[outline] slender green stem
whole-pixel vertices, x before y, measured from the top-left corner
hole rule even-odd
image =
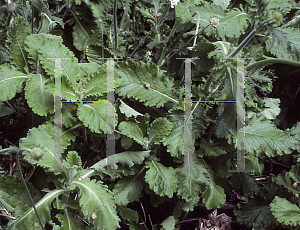
[[[19,155],[20,153],[21,155],[23,151],[27,151],[31,152],[31,149],[27,149],[27,148],[25,149],[20,149],[17,153],[17,163],[20,175],[26,191],[31,203],[34,210],[38,219],[41,229],[44,230],[43,224],[39,214],[36,208],[33,200],[30,194],[29,190],[23,177],[20,164]]]
[[[41,23],[38,29],[35,33],[36,34],[38,34],[40,31],[43,25],[43,17],[41,12]]]
[[[114,49],[116,53],[118,45],[117,36],[118,38],[117,33],[117,0],[114,0],[113,12],[113,16],[114,32],[114,44],[115,42]]]
[[[125,28],[124,27],[125,19],[127,15],[129,8],[129,0],[126,0],[125,6],[124,7],[124,11],[121,22],[120,28],[124,30]]]
[[[247,66],[246,69],[248,71],[249,71],[254,68],[256,67],[263,66],[267,65],[268,64],[278,63],[300,67],[300,62],[283,59],[273,58],[267,58],[269,59],[265,59],[257,62],[253,64]]]
[[[176,30],[179,25],[179,21],[175,19],[175,22],[170,33],[167,41],[164,47],[159,60],[157,64],[157,66],[160,66],[165,56],[165,55],[168,45]]]
[[[160,17],[160,18],[148,33],[139,44],[135,49],[128,57],[129,58],[133,57],[132,56],[137,50],[145,40],[152,32],[157,25],[161,22],[166,15],[170,7],[170,5],[168,2],[165,8],[165,11],[163,13]]]
[[[34,24],[34,12],[35,8],[32,4],[31,11],[32,9],[32,13],[31,26],[31,34],[33,34]]]
[[[178,51],[187,46],[190,41],[194,39],[194,38],[200,34],[207,28],[212,24],[209,24],[203,28],[200,32],[196,34],[191,38],[184,44],[171,55],[167,60],[162,63],[159,67],[160,69],[166,62],[167,64],[167,61],[173,57]]]
[[[2,149],[0,151],[0,154],[11,155],[10,153],[5,153],[8,152],[12,152],[17,151],[18,148],[16,147],[12,147],[8,148]]]
[[[102,44],[102,58],[104,58],[104,42],[103,29],[102,22],[100,22],[101,30]]]

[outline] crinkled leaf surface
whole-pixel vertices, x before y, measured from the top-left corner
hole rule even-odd
[[[165,118],[159,118],[153,121],[148,129],[148,134],[149,142],[151,143],[160,144],[158,143],[162,141],[162,138],[169,135],[172,129],[172,123]]]
[[[9,100],[13,98],[16,94],[16,93],[21,91],[22,87],[22,83],[28,79],[28,77],[11,65],[7,64],[3,64],[5,65],[0,65],[0,88],[1,94],[0,99],[3,101]]]
[[[276,117],[280,112],[279,103],[280,103],[280,99],[278,98],[265,98],[264,100],[266,108],[267,106],[268,108],[263,110],[262,113],[267,119],[272,120],[270,119],[275,119]]]
[[[300,139],[299,134],[293,134],[292,131],[295,127],[291,130],[287,129],[284,131],[278,129],[272,122],[268,120],[262,120],[254,117],[250,124],[244,128],[245,132],[245,144],[247,151],[251,154],[257,153],[255,155],[261,156],[265,155],[269,156],[273,156],[287,154],[291,153],[294,150],[300,150]],[[296,124],[299,126],[300,124]]]
[[[7,230],[22,230],[35,229],[34,224],[34,223],[38,222],[38,220],[35,212],[33,208],[32,206],[17,219],[12,222],[7,226]],[[35,204],[35,206],[41,218],[44,227],[50,216],[50,206],[53,200],[56,198],[66,190],[62,189],[59,189],[61,190],[53,190],[49,192],[41,199]]]
[[[210,23],[210,19],[214,17],[220,19],[217,29],[222,31],[228,37],[234,37],[238,38],[244,33],[244,29],[248,26],[248,18],[247,14],[243,11],[237,8],[233,9],[228,9],[228,13],[225,13],[222,7],[224,8],[226,4],[219,4],[217,5],[213,3],[204,2],[204,4],[200,5],[197,4],[198,2],[195,3],[182,3],[175,7],[176,13],[176,17],[180,18],[181,22],[186,22],[190,21],[196,24],[199,22],[200,27],[204,27]],[[211,35],[215,33],[211,26],[204,31],[207,35]],[[193,14],[197,12],[200,14]]]
[[[144,146],[145,144],[143,137],[143,135],[142,131],[136,123],[129,121],[123,121],[125,122],[121,122],[118,127],[121,132],[125,134],[129,137],[136,141],[138,143]]]
[[[21,15],[16,15],[14,18],[14,23],[10,23],[7,31],[7,35],[6,46],[9,52],[10,63],[12,64],[16,64],[17,68],[19,68],[23,73],[27,66],[27,54],[24,48],[24,42],[27,36],[31,34],[30,25],[26,22],[25,18],[20,16]],[[26,73],[29,70],[27,69]]]
[[[105,132],[107,128],[109,133],[112,133],[114,129],[113,127],[107,125],[107,106],[109,106],[111,110],[114,110],[113,106],[110,102],[106,101],[98,103],[88,103],[80,105],[77,110],[77,114],[79,119],[83,122],[85,126],[90,128],[92,132],[100,133]],[[112,114],[112,116],[115,116],[115,122],[117,122],[117,114]]]
[[[76,214],[66,207],[64,210],[64,214],[57,214],[56,217],[61,223],[61,226],[59,230],[74,230],[83,229],[84,227],[84,223],[80,219],[72,217]]]
[[[216,185],[211,175],[211,170],[206,166],[205,162],[201,159],[193,158],[192,164],[187,167],[181,167],[177,173],[178,181],[177,192],[181,197],[187,201],[188,205],[185,210],[187,211],[192,210],[199,200],[199,193],[203,192],[202,194],[203,198],[203,202],[207,209],[219,208],[225,203],[226,199],[226,195],[223,188],[218,185]]]
[[[80,72],[78,66],[78,59],[74,57],[74,55],[67,47],[62,44],[62,38],[58,36],[52,35],[52,39],[42,41],[41,47],[37,50],[40,61],[43,67],[49,76],[54,76],[54,67],[55,59],[61,59],[61,64],[62,76],[66,78],[73,88],[76,86],[76,79],[80,77]]]
[[[286,48],[286,44],[285,44],[277,38],[272,47],[272,38],[268,38],[266,41],[266,49],[278,58],[283,59],[295,61],[300,61],[299,52],[300,54],[300,42],[299,37],[300,29],[298,28],[292,28],[288,27],[286,28],[281,28],[280,30],[285,36],[290,44],[290,50],[289,52]]]
[[[175,224],[176,222],[174,216],[170,216],[164,220],[161,224],[165,230],[171,230],[175,229]]]
[[[134,176],[130,176],[128,177],[124,177],[119,180],[118,181],[115,185],[113,191],[115,200],[118,205],[120,205],[124,206],[134,201],[138,201],[142,194],[143,184],[141,177]]]
[[[26,138],[21,138],[20,141],[20,147],[23,148],[28,148],[33,149],[34,147],[38,147],[42,149],[43,150],[43,154],[42,158],[38,161],[33,159],[30,154],[29,152],[25,151],[23,152],[25,160],[33,164],[37,164],[45,168],[49,168],[52,170],[56,169],[63,173],[64,169],[64,168],[58,154],[54,153],[54,142],[53,138],[51,138],[43,128],[39,126],[38,128],[32,128],[29,132]]]
[[[92,168],[98,171],[102,171],[105,167],[107,165],[108,159],[109,158],[113,160],[114,162],[114,167],[112,167],[116,169],[119,167],[115,164],[118,163],[125,164],[131,167],[135,165],[136,164],[141,164],[144,160],[146,158],[150,155],[150,151],[128,151],[124,152],[112,155],[98,162],[89,168]]]
[[[276,196],[275,197],[275,198],[270,205],[272,213],[279,222],[287,225],[291,225],[296,226],[300,224],[300,210],[298,206],[290,202],[284,198],[283,198]]]
[[[32,74],[28,80],[26,84],[25,91],[25,97],[27,100],[28,105],[30,106],[35,113],[41,116],[45,116],[49,113],[53,113],[54,111],[54,96],[45,90],[45,84],[50,80],[41,74]]]
[[[135,64],[131,59],[126,62],[120,62],[116,63],[115,68],[116,73],[121,76],[121,80],[122,84],[116,89],[116,93],[122,96],[133,97],[143,103],[147,106],[154,106],[158,108],[161,107],[168,102],[173,102],[177,100],[172,93],[173,82],[165,75],[163,71],[158,68],[154,63],[145,63],[140,61]],[[150,84],[150,88],[145,88],[145,83]]]
[[[101,181],[97,183],[95,179],[90,181],[85,179],[86,180],[74,181],[73,183],[80,188],[80,205],[82,209],[84,215],[87,220],[95,225],[96,229],[107,230],[111,230],[115,229],[119,227],[119,222],[120,220],[117,214],[115,203],[112,192],[108,190],[107,186],[103,185]],[[92,218],[92,214],[96,214],[96,218]]]
[[[173,193],[176,191],[177,183],[177,179],[175,169],[171,167],[166,167],[164,166],[160,163],[154,160],[153,160],[148,164],[145,166],[150,169],[146,172],[145,179],[145,180],[149,185],[149,186],[157,195],[164,196],[173,197]]]
[[[134,210],[132,210],[126,207],[122,206],[117,206],[117,210],[118,210],[120,216],[124,219],[128,221],[132,221],[137,223],[139,219],[138,212]]]
[[[14,176],[5,178],[1,176],[0,179],[0,200],[1,204],[5,206],[6,210],[12,214],[12,216],[16,217],[17,218],[23,214],[27,209],[31,207],[31,203],[27,194],[24,190],[25,189],[23,183],[19,177]],[[27,186],[34,201],[35,202],[37,202],[41,197],[40,193],[36,190],[30,182],[27,182]]]

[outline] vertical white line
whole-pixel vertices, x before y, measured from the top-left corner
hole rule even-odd
[[[115,91],[114,84],[114,59],[110,57],[107,61],[107,99],[106,103],[107,107],[107,139],[106,144],[107,148],[106,152],[107,156],[107,170],[111,171],[115,169],[113,167],[114,165],[114,161],[113,156],[115,153],[115,145],[114,132],[115,126],[114,115],[115,95],[114,96]],[[111,156],[113,157],[108,157]]]
[[[56,155],[57,159],[61,160],[62,146],[62,126],[61,105],[62,105],[61,98],[62,93],[61,84],[61,59],[59,58],[55,58],[55,67],[54,65],[55,73],[55,108],[54,129],[54,154]],[[54,159],[54,170],[57,171],[61,170],[61,167],[58,166],[58,162]]]

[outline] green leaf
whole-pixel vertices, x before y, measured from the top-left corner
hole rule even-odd
[[[176,157],[178,158],[182,156],[184,152],[184,127],[185,129],[184,120],[184,115],[182,111],[178,110],[179,111],[175,111],[170,114],[170,119],[169,119],[172,123],[173,128],[169,136],[165,137],[163,140],[163,145],[167,147],[167,151],[172,155],[170,156]]]
[[[62,128],[62,135],[56,138],[61,138],[63,150],[64,150],[68,147],[67,146],[71,145],[71,141],[74,142],[76,138],[73,134],[73,129],[68,129]],[[54,139],[54,125],[52,122],[48,121],[37,127],[41,130],[42,130],[46,131],[49,136],[53,139]],[[73,128],[75,128],[74,126]]]
[[[120,216],[124,219],[128,221],[132,221],[137,223],[139,219],[138,212],[134,210],[132,210],[126,207],[122,206],[117,206],[117,210],[118,210]]]
[[[0,117],[3,117],[14,113],[14,111],[3,103],[2,101],[0,104]]]
[[[107,62],[107,60],[102,60],[98,58],[116,58],[108,48],[104,47],[103,48],[101,44],[91,44],[87,46],[86,52],[87,58],[89,62],[94,62],[100,65],[101,65]],[[103,56],[102,53],[102,47],[103,49]]]
[[[53,94],[48,93],[45,89],[45,84],[50,80],[41,74],[32,74],[28,80],[26,84],[25,91],[25,97],[27,100],[28,105],[32,108],[33,112],[39,115],[40,116],[45,116],[49,113],[53,113],[54,111],[54,98]]]
[[[280,99],[278,98],[264,98],[264,102],[266,107],[268,107],[268,109],[264,109],[262,112],[262,113],[267,119],[272,120],[270,119],[275,119],[276,117],[280,112],[280,106],[279,108]]]
[[[227,9],[228,5],[229,7],[230,1],[231,0],[213,0],[213,3],[222,7],[223,10]]]
[[[0,179],[0,205],[1,207],[6,209],[12,216],[17,217],[21,216],[32,205],[26,192],[24,192],[24,186],[22,181],[20,177],[13,176],[11,177],[7,177],[5,178],[1,176]],[[27,186],[34,201],[35,202],[37,202],[41,197],[40,193],[33,186],[30,182],[27,182]]]
[[[121,122],[118,127],[121,132],[125,134],[127,134],[127,136],[131,138],[143,146],[145,145],[144,138],[143,140],[143,135],[142,131],[136,123],[129,121],[123,121],[125,122]]]
[[[141,196],[142,196],[143,184],[142,178],[137,176],[127,176],[129,177],[124,177],[118,180],[118,181],[114,186],[114,187],[113,191],[115,200],[118,205],[120,205],[124,206],[134,201],[138,201]]]
[[[138,112],[129,106],[120,99],[119,98],[117,99],[120,103],[119,108],[121,113],[125,114],[125,116],[129,118],[131,117],[144,116],[144,115]]]
[[[184,153],[184,149],[185,119],[185,115],[183,106],[179,110],[175,110],[169,111],[168,119],[172,124],[172,130],[169,136],[162,138],[163,145],[167,146],[167,150],[172,156],[177,158],[181,157]],[[194,144],[195,139],[202,136],[206,129],[209,124],[206,118],[207,116],[206,114],[209,108],[210,107],[205,107],[204,103],[200,103],[194,111],[192,115],[192,127],[193,125],[192,134],[192,140]]]
[[[293,194],[299,193],[300,192],[298,188],[293,187],[291,179],[291,177],[288,172],[283,171],[282,173],[278,174],[276,178],[272,179],[274,180],[276,184],[281,185],[288,189],[289,191],[293,192]]]
[[[177,185],[177,181],[175,169],[171,167],[166,167],[164,166],[160,163],[154,160],[153,160],[148,164],[145,166],[150,169],[146,172],[145,179],[145,180],[149,185],[150,189],[152,189],[157,195],[164,196],[168,196],[169,198],[173,197],[173,193],[175,192]]]
[[[253,118],[250,124],[244,128],[245,132],[245,145],[248,153],[252,154],[256,153],[255,156],[263,156],[265,155],[270,157],[273,156],[287,154],[291,153],[294,150],[300,150],[300,146],[299,141],[300,140],[299,135],[291,135],[291,132],[288,128],[284,131],[277,129],[275,125],[271,121],[267,120],[257,119],[259,118]]]
[[[281,198],[277,196],[275,196],[275,197],[271,204],[270,205],[272,213],[279,222],[284,224],[289,225],[296,226],[300,224],[300,210],[298,206],[290,202],[284,198]]]
[[[251,156],[245,156],[245,169],[248,170],[253,170],[256,175],[258,175],[256,174],[262,175],[262,173],[264,169],[264,164],[260,163],[259,164],[259,159],[257,157]]]
[[[91,29],[95,27],[93,27],[90,25],[85,25],[77,20],[75,21],[75,25],[73,28],[73,34],[72,32],[73,38],[73,43],[77,50],[82,51],[86,49],[90,41]]]
[[[42,43],[46,40],[48,41],[53,40],[54,43],[57,39],[57,37],[49,34],[43,33],[39,34],[33,34],[29,36],[27,36],[25,41],[23,42],[26,44],[25,49],[28,53],[29,62],[35,66],[38,59],[38,51],[42,45]],[[53,62],[54,64],[54,60],[52,60]]]
[[[44,227],[50,216],[50,206],[53,200],[59,196],[61,194],[67,190],[61,189],[59,190],[53,190],[49,192],[41,199],[35,204],[35,206],[41,218]],[[31,207],[25,212],[19,218],[12,222],[7,226],[7,230],[22,230],[35,229],[35,228],[34,224],[39,221],[38,220],[36,214],[33,208],[34,207]]]
[[[219,26],[226,35],[228,37],[233,37],[238,38],[242,35],[249,24],[247,20],[248,20],[248,18],[247,13],[236,8],[235,9],[229,10],[229,11],[224,18],[220,18],[220,26]]]
[[[186,200],[186,205],[182,208],[186,211],[193,210],[197,204],[199,200],[199,193],[202,193],[204,203],[207,209],[219,208],[225,203],[226,199],[226,195],[223,189],[218,185],[216,185],[211,175],[211,171],[203,160],[198,158],[193,155],[192,164],[187,167],[184,165],[180,167],[180,171],[177,172],[178,183],[177,188],[177,192],[182,198]]]
[[[226,199],[226,195],[223,188],[221,186],[211,183],[207,188],[202,194],[203,198],[203,203],[204,203],[206,208],[209,209],[219,208],[225,203]]]
[[[85,99],[89,96],[101,96],[105,93],[106,93],[108,88],[113,90],[114,86],[115,85],[108,85],[107,76],[107,63],[103,64],[99,69],[99,66],[95,63],[83,63],[88,66],[89,70],[90,71],[85,71],[86,74],[92,78],[88,80],[85,87],[86,91],[84,94],[83,99]]]
[[[300,29],[298,28],[291,28],[287,27],[289,28],[280,28],[280,30],[274,30],[278,32],[274,34],[273,33],[273,38],[271,37],[266,40],[266,47],[267,51],[271,53],[277,57],[281,59],[283,59],[295,61],[300,61],[299,52],[300,54],[300,42],[298,34],[300,33]],[[274,38],[276,42],[272,45]],[[286,49],[289,48],[289,50]]]
[[[64,172],[64,167],[58,155],[59,154],[54,153],[54,142],[53,138],[51,138],[43,128],[39,126],[38,128],[32,128],[29,132],[26,138],[21,138],[20,141],[20,147],[23,148],[28,148],[33,149],[34,147],[38,147],[42,149],[43,150],[43,154],[42,158],[38,161],[33,159],[32,158],[30,153],[26,151],[23,152],[24,156],[25,159],[30,163],[37,164],[45,168],[51,168],[49,169],[54,170],[56,169],[61,172]]]
[[[205,155],[208,156],[219,156],[223,154],[226,154],[227,152],[221,148],[208,143],[205,139],[201,139],[201,141],[200,145],[201,149],[203,149]]]
[[[190,21],[194,19],[191,17],[191,13],[189,9],[186,5],[186,3],[179,2],[176,6],[175,9],[177,18],[178,17],[179,17],[182,23],[185,23]]]
[[[162,107],[165,104],[170,101],[177,102],[174,95],[172,93],[173,81],[164,75],[164,71],[160,70],[154,63],[150,62],[145,63],[141,61],[135,65],[135,61],[129,60],[126,62],[120,62],[116,63],[115,68],[116,73],[121,76],[120,80],[122,84],[116,91],[119,95],[129,97],[133,97],[141,102],[144,102],[144,106],[155,106],[158,108]],[[145,88],[145,83],[150,84],[150,88]]]
[[[165,230],[174,230],[175,228],[175,224],[176,222],[174,216],[170,216],[164,220],[161,224]]]
[[[278,222],[272,214],[272,213],[268,204],[262,200],[258,198],[259,199],[251,199],[246,203],[242,203],[238,204],[238,210],[237,208],[233,210],[238,222],[242,224],[244,224],[255,229],[276,229],[279,223]]]
[[[48,15],[49,17],[50,13],[50,12],[48,8],[50,6],[48,6],[41,0],[31,0],[32,4],[38,9],[42,12]]]
[[[75,88],[76,84],[76,79],[80,77],[79,74],[80,72],[78,66],[78,59],[74,57],[74,55],[67,47],[63,45],[61,36],[50,35],[51,39],[44,40],[38,50],[37,50],[40,61],[48,75],[54,76],[54,68],[55,58],[64,58],[61,61],[62,76],[67,79],[71,86]]]
[[[83,213],[86,219],[91,223],[95,225],[96,229],[110,230],[115,229],[119,227],[119,222],[120,220],[117,214],[115,203],[111,191],[109,191],[106,185],[103,185],[101,181],[96,184],[96,180],[79,180],[81,181],[76,181],[72,182],[80,189],[80,205],[82,208]]]
[[[172,123],[165,118],[158,118],[152,122],[147,132],[148,132],[149,143],[159,144],[159,142],[161,142],[164,137],[169,135],[172,129]]]
[[[195,5],[195,3],[190,4],[186,6],[185,5],[178,5],[181,7],[175,7],[176,13],[176,17],[180,18],[181,22],[187,22],[189,21],[195,24],[199,22],[200,27],[204,27],[211,23],[211,18],[216,18],[220,20],[218,27],[224,34],[226,32],[226,37],[232,37],[239,38],[244,32],[244,31],[248,25],[248,17],[246,13],[242,10],[236,8],[227,10],[228,14],[224,12],[224,8],[226,5],[227,0],[223,0],[221,5],[220,1],[216,4],[205,2],[201,5]],[[203,32],[210,36],[215,34],[214,28],[210,27]],[[198,14],[194,13],[198,12],[200,16],[200,19],[198,19]],[[186,7],[186,9],[182,8]]]
[[[9,100],[13,98],[16,94],[17,92],[21,92],[23,82],[27,80],[28,76],[25,75],[21,72],[16,70],[16,68],[11,65],[7,64],[3,64],[5,65],[0,65],[0,88],[1,94],[0,99],[3,101]]]
[[[146,158],[150,155],[150,151],[135,151],[137,152],[131,151],[128,151],[124,152],[116,154],[109,156],[98,162],[89,168],[91,168],[101,172],[107,165],[108,159],[113,159],[114,165],[113,168],[117,169],[119,167],[115,164],[118,163],[125,164],[131,167],[135,165],[136,164],[141,164],[144,160]]]
[[[68,151],[68,154],[66,160],[63,160],[63,164],[66,169],[66,173],[69,180],[68,182],[71,183],[72,179],[73,181],[75,177],[76,177],[77,180],[79,178],[79,174],[82,170],[82,164],[81,159],[77,152],[75,151]],[[76,176],[77,175],[77,178]]]
[[[84,224],[81,219],[75,218],[73,217],[75,213],[73,213],[70,209],[66,208],[64,210],[64,214],[57,214],[56,217],[59,221],[61,224],[61,226],[59,230],[74,230],[83,229],[84,225]]]
[[[12,64],[16,64],[17,68],[21,70],[23,72],[28,72],[27,59],[27,54],[24,49],[24,42],[27,36],[31,34],[31,30],[29,25],[26,21],[25,18],[20,16],[21,15],[16,15],[14,18],[14,23],[10,23],[10,26],[8,27],[7,34],[8,36],[6,42],[6,46],[9,52],[10,63]]]
[[[83,122],[85,126],[90,128],[92,132],[99,133],[106,132],[106,128],[107,128],[109,133],[111,133],[114,131],[113,127],[109,126],[107,126],[107,106],[109,106],[111,110],[112,108],[113,110],[113,105],[109,102],[107,101],[103,101],[105,102],[95,103],[89,103],[81,105],[78,107],[77,112],[78,118]],[[114,114],[116,121],[117,123],[117,116],[118,115]]]

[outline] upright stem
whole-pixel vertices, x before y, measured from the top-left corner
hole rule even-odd
[[[28,148],[24,149],[20,149],[17,153],[16,155],[17,157],[17,163],[20,175],[20,176],[25,187],[26,192],[29,198],[33,208],[35,212],[40,225],[41,229],[44,230],[43,224],[40,216],[36,208],[33,200],[30,194],[29,190],[23,177],[20,164],[19,155],[20,153],[21,155],[23,151],[30,151],[31,153],[31,149],[27,149]]]
[[[171,38],[171,36],[172,38],[179,24],[178,20],[175,19],[175,22],[170,33],[167,41],[164,47],[159,60],[157,64],[157,66],[160,66],[165,56],[166,51]]]
[[[115,42],[114,49],[116,53],[117,50],[117,45],[118,47],[117,38],[117,0],[114,0],[113,15],[114,31],[114,44]]]

